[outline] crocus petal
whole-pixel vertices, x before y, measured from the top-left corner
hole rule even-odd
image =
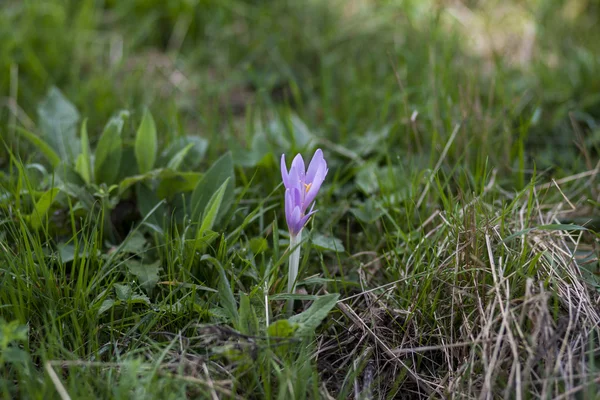
[[[303,225],[302,219],[303,217],[303,213],[301,200],[301,195],[300,191],[296,188],[290,188],[286,189],[285,198],[285,208],[286,220],[290,233],[295,235],[302,229]]]
[[[303,186],[304,186],[300,180],[299,173],[298,169],[297,169],[296,165],[292,164],[292,165],[289,172],[288,179],[288,184],[287,188],[295,188],[299,190],[302,190]]]
[[[303,221],[302,212],[300,208],[301,207],[295,207],[292,213],[291,218],[291,223],[288,223],[288,227],[291,235],[297,235],[303,227],[305,221]]]
[[[291,225],[291,221],[292,215],[294,209],[293,198],[291,191],[291,189],[287,189],[285,193],[285,209],[286,221],[288,225],[288,229]]]
[[[287,189],[289,186],[289,174],[286,165],[285,158],[285,154],[282,154],[281,161],[281,170],[282,180],[284,184],[284,185]]]
[[[301,207],[302,205],[302,196],[301,191],[297,188],[291,188],[291,197],[293,202],[293,206],[296,207],[296,206]]]
[[[298,232],[305,226],[307,222],[313,214],[317,212],[319,210],[314,210],[302,217],[299,222],[300,230],[299,228]]]
[[[323,153],[321,149],[317,149],[310,162],[306,175],[305,179],[306,183],[312,183],[318,169],[323,166],[327,169],[327,165],[323,157]]]
[[[292,168],[294,168],[295,167],[298,174],[299,181],[303,184],[305,181],[305,166],[304,161],[301,155],[302,154],[297,154],[295,158],[293,159],[292,164]]]
[[[317,170],[311,185],[307,193],[305,194],[303,207],[305,211],[311,203],[312,203],[321,187],[326,175],[328,171],[325,166],[321,165],[322,168],[320,168]]]
[[[299,208],[294,206],[288,207],[288,205],[292,203],[286,200],[286,221],[288,226],[288,230],[291,232],[295,231],[298,219],[300,218],[299,215],[301,212]]]

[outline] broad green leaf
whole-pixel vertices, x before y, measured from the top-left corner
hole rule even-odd
[[[128,235],[128,236],[125,240],[121,251],[125,253],[140,254],[140,255],[144,253],[147,242],[144,236],[140,231],[137,230]]]
[[[314,333],[319,324],[326,318],[329,313],[335,306],[339,297],[339,294],[329,294],[320,297],[316,300],[313,303],[308,309],[301,313],[293,316],[289,318],[290,323],[295,323],[299,325],[296,335],[301,336],[310,335]]]
[[[174,281],[163,281],[158,283],[160,285],[175,286],[198,291],[205,291],[214,293],[218,293],[218,290],[204,286],[190,283]]]
[[[146,109],[136,135],[135,148],[135,153],[139,172],[143,174],[151,170],[154,166],[157,155],[157,138],[155,122],[150,112]]]
[[[95,163],[94,174],[96,183],[104,183],[111,184],[115,182],[119,174],[122,154],[122,139],[121,134],[124,123],[129,114],[125,111],[121,111],[117,116],[111,118],[105,127],[97,146],[95,154]]]
[[[310,131],[306,124],[296,114],[290,113],[283,113],[268,123],[267,131],[269,138],[281,147],[285,149],[290,149],[293,145],[298,149],[306,149],[311,147],[315,141],[315,137]],[[258,132],[262,132],[260,128],[257,128]]]
[[[271,152],[271,148],[264,132],[257,132],[252,139],[251,145],[249,149],[241,145],[238,140],[231,139],[228,144],[228,148],[232,150],[233,159],[235,164],[244,167],[253,167],[258,165],[266,159],[270,159]]]
[[[82,124],[80,133],[81,143],[81,152],[77,158],[76,166],[76,170],[81,176],[88,185],[92,182],[92,168],[91,155],[88,135],[87,128],[87,118]]]
[[[233,192],[235,179],[233,167],[233,161],[230,153],[226,153],[214,163],[198,183],[191,197],[191,205],[193,220],[198,221],[205,210],[214,193],[222,186],[224,182],[228,181],[222,200],[217,220],[227,211],[230,206],[234,196]]]
[[[79,118],[79,114],[75,107],[56,87],[52,87],[48,92],[46,96],[38,106],[37,111],[39,120],[39,124],[44,135],[45,140],[57,153],[61,159],[72,164],[79,153],[79,141],[76,135],[77,125]]]
[[[187,155],[194,146],[194,143],[189,143],[189,144],[178,152],[168,161],[167,165],[167,169],[178,170]]]
[[[104,300],[100,307],[98,311],[98,314],[99,316],[112,308],[115,304],[115,300],[111,299],[108,299]]]
[[[80,207],[89,212],[93,210],[98,206],[97,201],[90,192],[83,187],[66,181],[62,181],[61,191],[70,196],[79,200],[76,204],[76,207]]]
[[[290,117],[291,124],[293,137],[295,144],[298,148],[307,148],[311,145],[314,140],[314,136],[309,129],[302,119],[295,114],[292,114]]]
[[[251,250],[254,255],[257,255],[267,250],[268,248],[268,242],[265,238],[259,237],[255,237],[250,240],[249,245],[249,246]]]
[[[81,258],[85,258],[89,257],[89,252],[83,247],[76,249],[74,244],[70,243],[68,244],[62,243],[57,246],[57,248],[60,259],[63,263],[67,263],[73,261],[76,257]]]
[[[269,326],[267,330],[268,336],[273,337],[288,338],[292,337],[299,327],[298,323],[290,323],[290,321],[286,319],[282,319],[274,322]]]
[[[85,188],[86,184],[82,176],[71,166],[65,163],[60,163],[55,169],[55,175],[60,182],[76,185],[82,188]]]
[[[126,262],[129,272],[137,277],[140,285],[148,292],[152,290],[156,285],[159,279],[159,274],[161,262],[159,260],[151,264],[143,264],[135,260],[131,260]]]
[[[324,236],[325,235],[315,234],[311,239],[314,246],[321,250],[327,251],[342,252],[345,250],[341,240],[337,238]]]
[[[389,135],[390,130],[390,126],[385,126],[379,131],[368,131],[363,134],[354,136],[350,138],[345,148],[342,147],[347,154],[354,154],[356,158],[360,158],[360,156],[366,156],[371,153],[382,147],[383,143]]]
[[[220,306],[223,307],[231,321],[239,321],[238,308],[229,281],[221,263],[215,258],[208,255],[203,255],[201,260],[210,262],[218,271],[219,277],[220,277],[218,286],[219,294]]]
[[[146,223],[159,227],[163,227],[163,220],[166,210],[164,202],[156,196],[156,194],[143,183],[136,184],[136,196],[138,208],[143,218],[147,218]],[[150,216],[153,209],[154,211]],[[154,208],[158,205],[158,208]]]
[[[169,174],[161,174],[160,178],[160,182],[157,189],[157,196],[162,199],[165,198],[171,198],[179,193],[193,191],[198,184],[203,175],[201,173],[193,172],[178,172],[172,171],[175,173]]]
[[[280,294],[276,294],[269,296],[269,300],[277,301],[282,300],[291,300],[289,299],[298,300],[309,300],[313,301],[319,298],[319,295],[301,294],[300,294],[278,293]],[[305,281],[301,281],[306,284],[306,279]],[[336,282],[338,282],[337,279]]]
[[[29,330],[27,325],[22,325],[18,320],[14,320],[7,322],[0,316],[0,350],[4,349],[10,343],[15,341],[19,342],[23,342],[27,340]]]
[[[33,211],[28,217],[28,218],[33,229],[38,229],[42,226],[44,217],[46,216],[56,196],[60,190],[59,188],[52,188],[44,193],[36,203]]]
[[[119,184],[119,194],[123,194],[128,188],[137,183],[156,178],[160,174],[161,170],[156,170],[154,171],[150,171],[146,173],[132,176],[130,176],[122,180]]]
[[[258,320],[255,312],[250,303],[250,300],[247,294],[243,293],[240,293],[239,320],[236,326],[237,330],[244,334],[249,335],[255,335],[259,332],[258,324]]]
[[[29,361],[29,354],[25,351],[17,347],[13,346],[9,346],[9,347],[3,350],[0,357],[4,362],[11,363],[17,363],[24,364]]]
[[[385,211],[379,203],[373,200],[374,199],[370,197],[365,200],[364,204],[359,204],[355,207],[351,208],[350,211],[359,221],[366,223],[372,223],[380,218],[385,215]]]
[[[122,301],[127,301],[131,296],[133,291],[131,287],[128,285],[119,284],[115,284],[114,287],[117,298]]]
[[[66,244],[62,243],[58,245],[58,251],[60,259],[63,263],[67,263],[72,261],[76,258],[75,257],[76,252],[75,245],[71,244]]]
[[[142,294],[138,294],[134,293],[131,297],[128,302],[131,303],[140,303],[148,305],[152,304],[151,303],[150,299],[146,295]]]
[[[223,198],[226,189],[230,178],[227,178],[223,183],[219,189],[212,195],[206,207],[202,220],[201,226],[199,230],[199,236],[201,237],[204,232],[212,229],[218,214]]]
[[[190,252],[190,254],[194,254],[197,252],[203,253],[208,246],[215,240],[220,237],[219,233],[210,230],[206,230],[203,232],[198,231],[195,239],[186,240],[186,247]]]
[[[119,168],[119,174],[116,182],[120,182],[128,177],[139,174],[138,168],[135,156],[135,150],[133,146],[128,145],[124,143],[122,150],[121,161]]]
[[[201,178],[202,174],[194,172],[179,172],[168,169],[156,169],[143,174],[130,176],[120,181],[119,188],[119,194],[121,194],[134,184],[156,179],[160,181],[156,194],[160,198],[172,198],[176,193],[193,191]]]
[[[377,165],[374,163],[368,163],[362,166],[361,166],[356,175],[356,184],[364,193],[368,195],[376,192],[379,188],[379,183],[377,175]]]
[[[20,127],[16,127],[16,131],[20,134],[39,150],[45,157],[52,166],[52,167],[56,167],[61,162],[61,158],[53,149],[50,145],[41,138],[33,133],[26,130]]]
[[[166,150],[162,154],[160,160],[160,165],[167,166],[172,160],[174,164],[179,164],[177,167],[178,170],[192,170],[196,168],[204,158],[208,145],[208,141],[202,137],[196,136],[185,136],[176,139],[170,143]],[[184,159],[180,161],[173,161],[179,153]],[[190,145],[192,145],[190,149],[181,154],[182,151]]]

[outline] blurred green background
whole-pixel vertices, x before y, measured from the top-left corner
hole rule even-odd
[[[250,109],[264,112],[288,105],[311,128],[343,145],[383,126],[402,133],[397,150],[402,153],[429,145],[434,134],[446,135],[452,120],[463,117],[476,133],[469,143],[497,150],[489,154],[493,161],[510,169],[514,155],[506,136],[526,135],[531,149],[529,167],[534,159],[540,167],[584,166],[572,138],[576,124],[588,149],[597,148],[600,99],[598,0],[542,1],[476,1],[462,2],[426,1],[200,1],[188,0],[78,1],[4,1],[0,18],[0,90],[3,94],[2,133],[10,132],[9,125],[16,122],[32,127],[36,122],[36,106],[52,85],[57,86],[88,120],[93,136],[114,111],[123,108],[139,111],[144,105],[151,108],[165,137],[184,133],[223,138],[222,133],[244,137],[238,118]],[[418,134],[405,133],[406,119],[418,111]],[[227,146],[223,140],[211,141],[211,151],[219,152]]]

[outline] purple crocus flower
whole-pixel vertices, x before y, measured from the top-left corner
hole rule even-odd
[[[305,163],[300,153],[293,159],[291,167],[288,173],[285,160],[285,154],[281,158],[281,170],[283,183],[286,189],[285,196],[285,212],[289,231],[292,236],[298,235],[312,214],[317,210],[313,211],[314,203],[308,212],[306,212],[313,202],[323,182],[328,171],[327,164],[323,157],[323,153],[321,149],[317,149],[309,165],[307,170],[305,170]]]

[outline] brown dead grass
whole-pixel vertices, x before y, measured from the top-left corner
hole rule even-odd
[[[340,302],[341,315],[329,336],[321,336],[317,356],[327,392],[336,397],[343,388],[352,388],[349,392],[353,398],[518,398],[568,398],[587,389],[589,385],[600,382],[600,376],[589,361],[597,355],[600,293],[583,278],[581,266],[574,255],[579,247],[590,249],[595,239],[585,233],[574,234],[558,230],[531,230],[507,242],[507,237],[531,227],[559,223],[566,208],[570,213],[586,207],[585,202],[566,199],[553,205],[540,204],[547,190],[561,190],[556,184],[540,186],[532,194],[536,210],[527,218],[527,198],[522,199],[523,206],[508,217],[496,215],[485,224],[474,224],[472,203],[461,210],[465,223],[458,236],[452,238],[451,226],[444,221],[430,231],[448,229],[446,239],[428,244],[439,256],[439,265],[431,266],[431,287],[411,291],[406,285],[421,285],[426,280],[410,274],[419,266],[408,265],[406,279],[363,291]],[[599,172],[595,169],[592,173],[574,177],[587,185],[598,185],[584,179]],[[408,303],[398,300],[405,292],[417,293]],[[422,290],[429,290],[430,296],[423,300]],[[448,220],[439,212],[433,219]],[[374,286],[365,279],[362,286],[368,288]],[[434,313],[426,311],[435,301]],[[598,263],[597,256],[586,263]]]

